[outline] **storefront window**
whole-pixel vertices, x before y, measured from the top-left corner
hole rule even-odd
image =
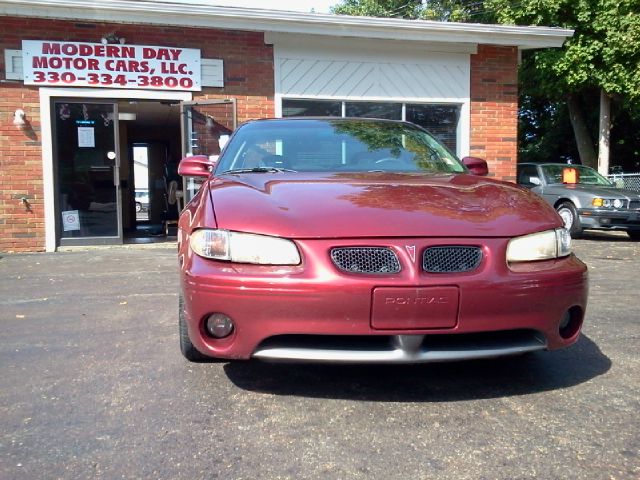
[[[398,120],[402,120],[402,104],[400,103],[363,102],[345,102],[346,112],[345,111],[347,117],[378,118],[383,119]]]
[[[440,141],[448,147],[452,152],[456,152],[457,142],[457,127],[460,115],[460,106],[448,104],[406,104],[406,120],[421,126],[427,130]]]
[[[379,102],[357,102],[297,99],[282,99],[282,117],[301,116],[331,116],[342,117],[343,103],[346,117],[376,118],[396,120],[405,120],[421,126],[427,130],[445,145],[453,152],[457,153],[457,132],[461,106],[457,104],[404,104],[405,114],[403,119],[403,103]]]
[[[338,101],[298,100],[286,99],[282,101],[283,117],[306,116],[336,116],[340,117],[342,114],[342,102]]]

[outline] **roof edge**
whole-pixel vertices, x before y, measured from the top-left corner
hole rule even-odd
[[[80,0],[0,0],[0,15],[88,21],[96,21],[209,28],[216,28],[279,33],[298,33],[331,36],[453,43],[467,43],[515,46],[524,49],[535,48],[560,47],[566,39],[573,35],[573,30],[551,27],[478,24],[338,15],[215,6],[203,3],[197,4],[178,1],[143,0],[139,1],[121,0],[84,1]]]

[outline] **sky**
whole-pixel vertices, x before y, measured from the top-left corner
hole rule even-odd
[[[213,5],[226,6],[267,9],[276,10],[284,10],[304,12],[309,13],[312,8],[318,13],[329,13],[329,8],[337,3],[341,3],[340,0],[210,0],[207,2]]]

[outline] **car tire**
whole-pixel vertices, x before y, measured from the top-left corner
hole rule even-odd
[[[204,355],[194,347],[188,335],[188,331],[184,311],[184,302],[181,293],[179,296],[178,314],[179,320],[179,335],[180,349],[182,354],[188,361],[202,363],[210,360],[210,358]]]
[[[631,240],[635,240],[636,241],[640,240],[640,231],[635,230],[633,231],[627,231],[627,233]]]
[[[138,213],[142,211],[142,204],[140,202],[136,202],[135,205],[135,209],[136,213]]]
[[[556,208],[557,213],[561,216],[564,226],[570,233],[573,238],[579,237],[582,233],[583,229],[580,223],[580,220],[576,209],[573,203],[569,202],[561,202]]]

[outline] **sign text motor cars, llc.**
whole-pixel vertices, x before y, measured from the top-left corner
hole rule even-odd
[[[184,90],[201,91],[201,71],[200,50],[170,47],[131,45],[23,40],[22,44],[23,48],[23,67],[25,84],[54,86],[80,86],[122,88]]]

